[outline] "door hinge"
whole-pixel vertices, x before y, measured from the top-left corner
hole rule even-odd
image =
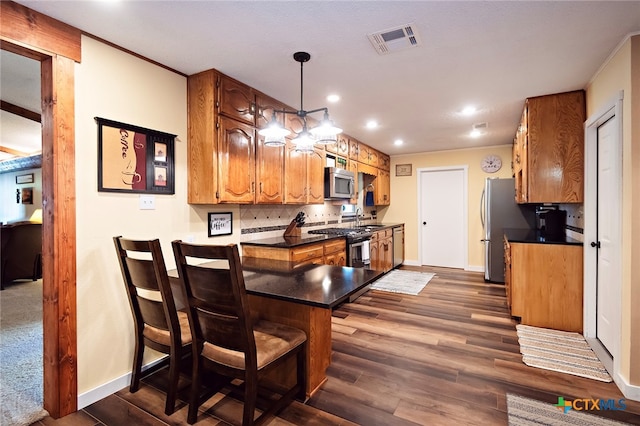
[[[219,191],[216,191],[216,199],[219,199],[220,198],[219,193]]]

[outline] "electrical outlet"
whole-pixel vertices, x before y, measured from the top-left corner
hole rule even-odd
[[[140,195],[139,202],[139,208],[142,210],[154,210],[155,208],[155,196],[151,195]]]

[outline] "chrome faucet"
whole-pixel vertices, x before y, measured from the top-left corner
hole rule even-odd
[[[359,227],[360,225],[360,216],[362,213],[362,209],[358,207],[355,212],[356,218],[356,227]]]

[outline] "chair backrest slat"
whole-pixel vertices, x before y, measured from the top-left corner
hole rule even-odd
[[[131,284],[138,288],[140,288],[159,292],[160,290],[159,284],[153,262],[152,260],[138,259],[126,257],[126,264],[130,276]]]

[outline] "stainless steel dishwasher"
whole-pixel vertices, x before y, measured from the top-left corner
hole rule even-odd
[[[397,267],[403,263],[404,253],[403,254],[404,248],[404,231],[402,226],[393,228],[393,268]]]

